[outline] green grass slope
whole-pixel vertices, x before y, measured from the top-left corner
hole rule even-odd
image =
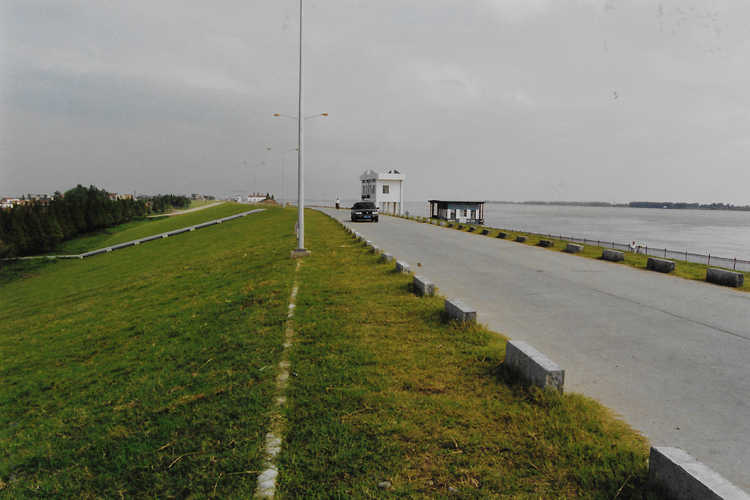
[[[169,216],[134,221],[111,228],[99,233],[64,242],[55,254],[77,254],[173,230],[251,210],[257,207],[244,204],[230,203],[225,203],[221,205],[181,215]]]
[[[646,488],[648,443],[595,401],[576,394],[559,395],[522,386],[501,369],[506,339],[481,327],[442,322],[443,298],[419,298],[410,291],[411,276],[395,273],[392,265],[382,264],[326,216],[309,215],[307,242],[313,254],[301,266],[295,321],[297,335],[291,357],[292,369],[299,375],[291,380],[288,434],[283,448],[280,475],[282,498],[433,498],[452,495],[458,498],[632,498],[654,497]],[[392,489],[380,489],[379,482],[390,481]]]
[[[269,404],[294,266],[288,255],[294,244],[294,212],[274,209],[217,226],[82,261],[61,261],[38,268],[0,287],[0,497],[185,497],[189,494],[248,497],[254,489]],[[212,212],[166,221],[176,226],[231,213],[236,207],[230,205]],[[158,231],[167,226],[148,223]]]
[[[559,395],[524,387],[502,371],[505,338],[481,327],[465,327],[441,321],[442,299],[415,297],[409,288],[410,278],[381,263],[326,216],[308,210],[306,238],[313,255],[304,259],[296,277],[289,251],[294,248],[295,209],[274,209],[191,233],[84,260],[10,264],[0,276],[0,498],[68,497],[245,498],[252,496],[261,467],[261,449],[269,418],[292,281],[299,282],[287,399],[284,444],[280,458],[279,497],[288,498],[440,497],[639,498],[652,496],[644,488],[648,447],[644,440],[597,403],[579,395]],[[379,488],[380,481],[390,481],[391,489]]]

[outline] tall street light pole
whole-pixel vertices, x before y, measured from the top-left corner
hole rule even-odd
[[[298,214],[297,233],[298,241],[297,248],[292,254],[293,257],[302,257],[310,254],[304,247],[304,153],[303,149],[304,135],[303,90],[303,0],[299,0],[299,86],[298,113],[297,117],[298,127]]]
[[[297,248],[292,251],[292,258],[308,256],[310,252],[304,248],[304,150],[303,146],[304,142],[304,120],[311,117],[305,117],[303,113],[304,108],[303,105],[303,0],[299,0],[299,80],[298,103],[298,113],[296,118],[298,123],[298,199]],[[312,116],[328,116],[327,112]],[[273,116],[284,116],[276,112]]]

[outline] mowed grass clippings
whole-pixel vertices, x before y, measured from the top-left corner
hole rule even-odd
[[[294,247],[294,210],[273,209],[192,233],[80,261],[58,261],[0,285],[0,498],[58,497],[76,498],[252,496],[261,462],[261,449],[282,341],[283,328],[294,269],[288,252]]]
[[[522,386],[502,370],[505,339],[478,326],[467,327],[441,321],[443,298],[417,298],[410,290],[411,276],[394,273],[392,265],[382,264],[326,216],[311,213],[307,220],[307,241],[312,253],[300,270],[301,283],[295,316],[296,339],[292,351],[292,377],[289,391],[288,428],[281,457],[280,488],[282,498],[360,498],[394,496],[430,498],[449,495],[465,498],[517,497],[550,498],[634,498],[653,497],[646,490],[648,443],[595,401],[579,395],[562,395]]]
[[[233,203],[223,203],[223,204],[201,210],[180,215],[158,217],[154,218],[145,218],[128,222],[102,231],[94,234],[87,235],[62,243],[60,249],[51,254],[77,254],[169,231],[229,216],[261,207],[252,205]]]

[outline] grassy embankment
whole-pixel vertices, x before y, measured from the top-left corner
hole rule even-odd
[[[464,224],[461,231],[468,232],[471,227],[475,228],[474,234],[480,235],[481,229],[487,229],[490,233],[486,237],[495,238],[499,232],[504,232],[508,235],[505,239],[513,242],[517,236],[527,236],[527,241],[517,243],[529,246],[537,246],[541,239],[553,241],[554,245],[546,250],[563,252],[569,240],[537,235],[529,233],[512,231],[484,226],[475,226]],[[675,261],[675,269],[670,275],[692,280],[705,281],[708,265],[669,259]],[[623,262],[617,263],[640,269],[646,270],[646,264],[649,256],[630,252],[624,252],[625,258]],[[601,247],[587,242],[583,251],[572,255],[600,260],[603,249],[609,247]],[[736,289],[750,293],[750,273],[744,272],[745,278],[743,286]],[[413,218],[409,220],[426,223],[425,219]],[[457,223],[452,229],[457,230]],[[579,241],[570,243],[581,244]]]
[[[294,262],[289,259],[295,210],[272,210],[186,235],[85,260],[56,262],[0,287],[0,380],[0,497],[60,496],[250,496],[254,490],[282,335]],[[281,457],[280,496],[285,498],[414,496],[433,497],[453,492],[462,497],[499,496],[641,498],[646,474],[647,444],[596,402],[578,395],[561,396],[521,386],[501,370],[504,338],[480,327],[465,327],[441,321],[442,299],[415,297],[409,290],[410,277],[392,272],[321,213],[308,212],[308,244],[313,252],[300,269],[287,417],[289,424]],[[379,489],[378,482],[391,481],[392,490]]]
[[[505,338],[478,326],[466,327],[442,321],[443,300],[439,297],[419,298],[409,291],[411,277],[396,273],[351,239],[332,220],[317,214],[308,218],[308,243],[313,253],[302,265],[296,314],[297,336],[291,364],[296,374],[290,389],[289,430],[282,456],[281,489],[285,497],[380,497],[385,496],[434,497],[454,492],[461,497],[526,496],[538,498],[564,497],[641,498],[647,472],[647,444],[596,402],[579,395],[558,396],[550,392],[523,387],[501,370]],[[384,491],[377,487],[380,481],[391,481],[393,490]]]
[[[64,242],[55,254],[77,254],[173,230],[228,216],[250,210],[259,207],[233,203],[226,203],[221,205],[194,212],[172,217],[146,218],[133,221],[113,227],[101,232]]]
[[[55,261],[0,288],[0,498],[50,497],[117,498],[122,496],[185,497],[192,491],[221,496],[250,496],[254,490],[268,407],[274,384],[274,369],[282,346],[282,329],[294,268],[287,254],[294,245],[294,213],[273,210],[176,237],[85,260]],[[225,208],[212,216],[230,214]]]
[[[220,200],[191,200],[188,209],[192,209],[211,204],[215,203]]]

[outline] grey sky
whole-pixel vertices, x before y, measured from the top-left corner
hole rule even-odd
[[[452,197],[518,200],[535,199],[629,201],[634,199],[750,202],[750,95],[750,3],[740,0],[429,0],[306,0],[306,113],[328,112],[331,117],[307,121],[306,143],[308,198],[357,197],[359,174],[366,169],[398,168],[407,175],[407,198]],[[281,191],[283,155],[287,196],[295,194],[296,158],[285,151],[296,146],[295,122],[271,116],[274,112],[296,114],[297,0],[202,1],[0,0],[0,195],[52,191],[92,183],[118,192],[203,192],[226,196],[236,190]]]

